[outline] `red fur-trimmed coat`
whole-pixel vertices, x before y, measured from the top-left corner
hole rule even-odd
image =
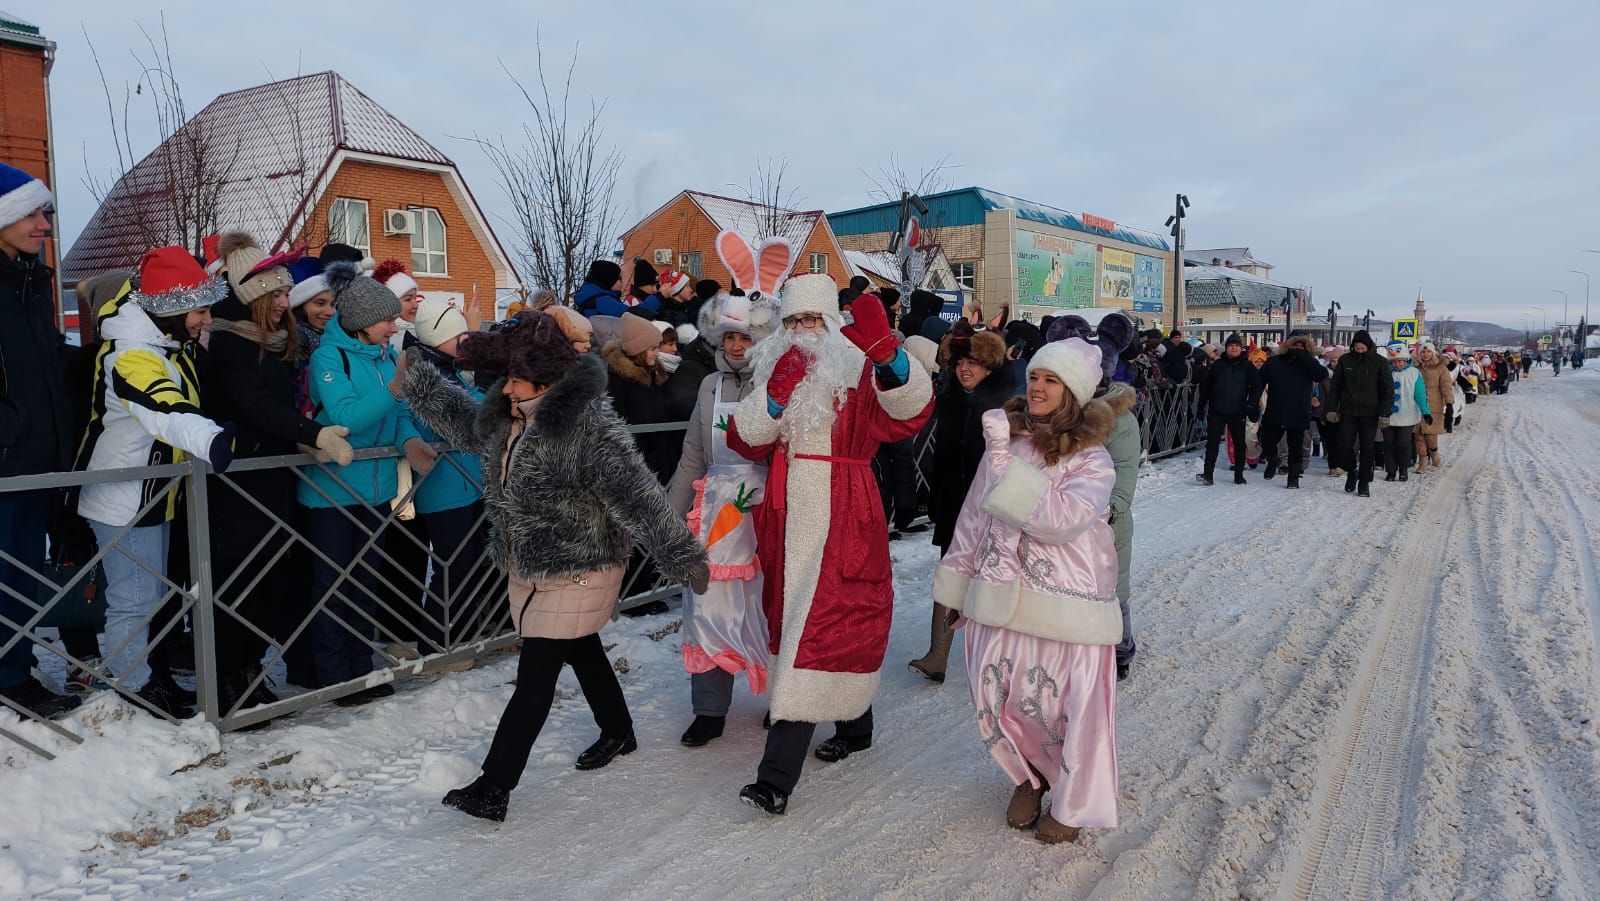
[[[811,722],[854,719],[864,713],[874,697],[892,620],[893,588],[885,515],[870,463],[882,443],[914,437],[932,412],[932,390],[928,373],[913,362],[907,384],[885,391],[878,386],[872,365],[864,361],[861,380],[838,412],[830,435],[811,439],[817,446],[791,446],[779,437],[779,423],[768,415],[766,385],[760,382],[735,412],[728,437],[728,446],[750,460],[771,460],[765,500],[755,513],[760,557],[765,579],[763,598],[774,659],[770,685],[772,719]]]

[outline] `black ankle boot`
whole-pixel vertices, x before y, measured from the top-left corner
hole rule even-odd
[[[509,792],[504,789],[490,783],[485,776],[481,775],[468,786],[449,791],[442,800],[443,804],[475,817],[496,822],[503,822],[507,815]]]
[[[713,740],[722,736],[725,724],[725,717],[720,717],[697,715],[690,726],[681,738],[681,743],[688,747],[701,747]]]
[[[827,762],[836,762],[844,759],[853,754],[871,748],[872,740],[870,735],[856,738],[847,738],[836,735],[818,745],[813,755],[818,759]]]
[[[747,805],[773,815],[783,815],[786,811],[788,795],[770,784],[760,781],[743,786],[739,794],[740,800]]]
[[[574,768],[580,770],[593,770],[605,767],[617,757],[629,754],[638,749],[634,734],[631,730],[626,735],[610,737],[604,735],[578,757]]]

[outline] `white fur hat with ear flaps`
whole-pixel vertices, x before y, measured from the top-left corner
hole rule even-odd
[[[805,274],[788,279],[783,286],[779,320],[808,313],[830,315],[836,318],[840,316],[838,297],[839,290],[836,283],[830,276],[823,274]]]

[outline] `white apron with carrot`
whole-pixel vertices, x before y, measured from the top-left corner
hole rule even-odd
[[[708,550],[711,581],[704,595],[684,590],[683,662],[688,673],[702,673],[718,668],[734,674],[745,672],[751,692],[762,693],[765,689],[770,658],[767,625],[761,603],[763,579],[757,554],[757,541],[752,514],[764,497],[767,467],[751,463],[729,449],[726,440],[728,425],[737,402],[715,404],[711,465],[703,478],[695,483],[696,498],[687,518],[689,528]],[[720,377],[713,397],[721,398]]]

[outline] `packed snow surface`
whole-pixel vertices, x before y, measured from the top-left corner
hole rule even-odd
[[[636,719],[640,750],[595,773],[571,768],[597,730],[569,672],[503,826],[487,825],[439,805],[441,794],[473,778],[511,688],[515,657],[494,654],[473,671],[404,685],[398,696],[357,710],[312,710],[253,734],[218,735],[200,720],[172,728],[103,697],[74,715],[82,746],[30,725],[23,733],[61,756],[48,762],[0,740],[0,895],[268,897],[1180,897],[1600,897],[1600,589],[1594,556],[1600,529],[1600,367],[1552,377],[1548,369],[1467,409],[1464,429],[1443,440],[1445,468],[1403,484],[1376,483],[1370,501],[1345,494],[1317,458],[1298,493],[1251,473],[1249,486],[1194,484],[1194,455],[1146,467],[1137,493],[1134,614],[1141,651],[1119,694],[1122,827],[1088,832],[1077,845],[1045,847],[1002,823],[1011,787],[980,746],[957,648],[948,683],[935,687],[905,669],[927,644],[929,586],[937,556],[923,536],[894,543],[898,606],[870,750],[833,765],[811,760],[786,817],[769,818],[736,802],[761,753],[763,703],[740,687],[725,737],[697,750],[677,744],[691,717],[673,613],[614,624],[603,633]]]

